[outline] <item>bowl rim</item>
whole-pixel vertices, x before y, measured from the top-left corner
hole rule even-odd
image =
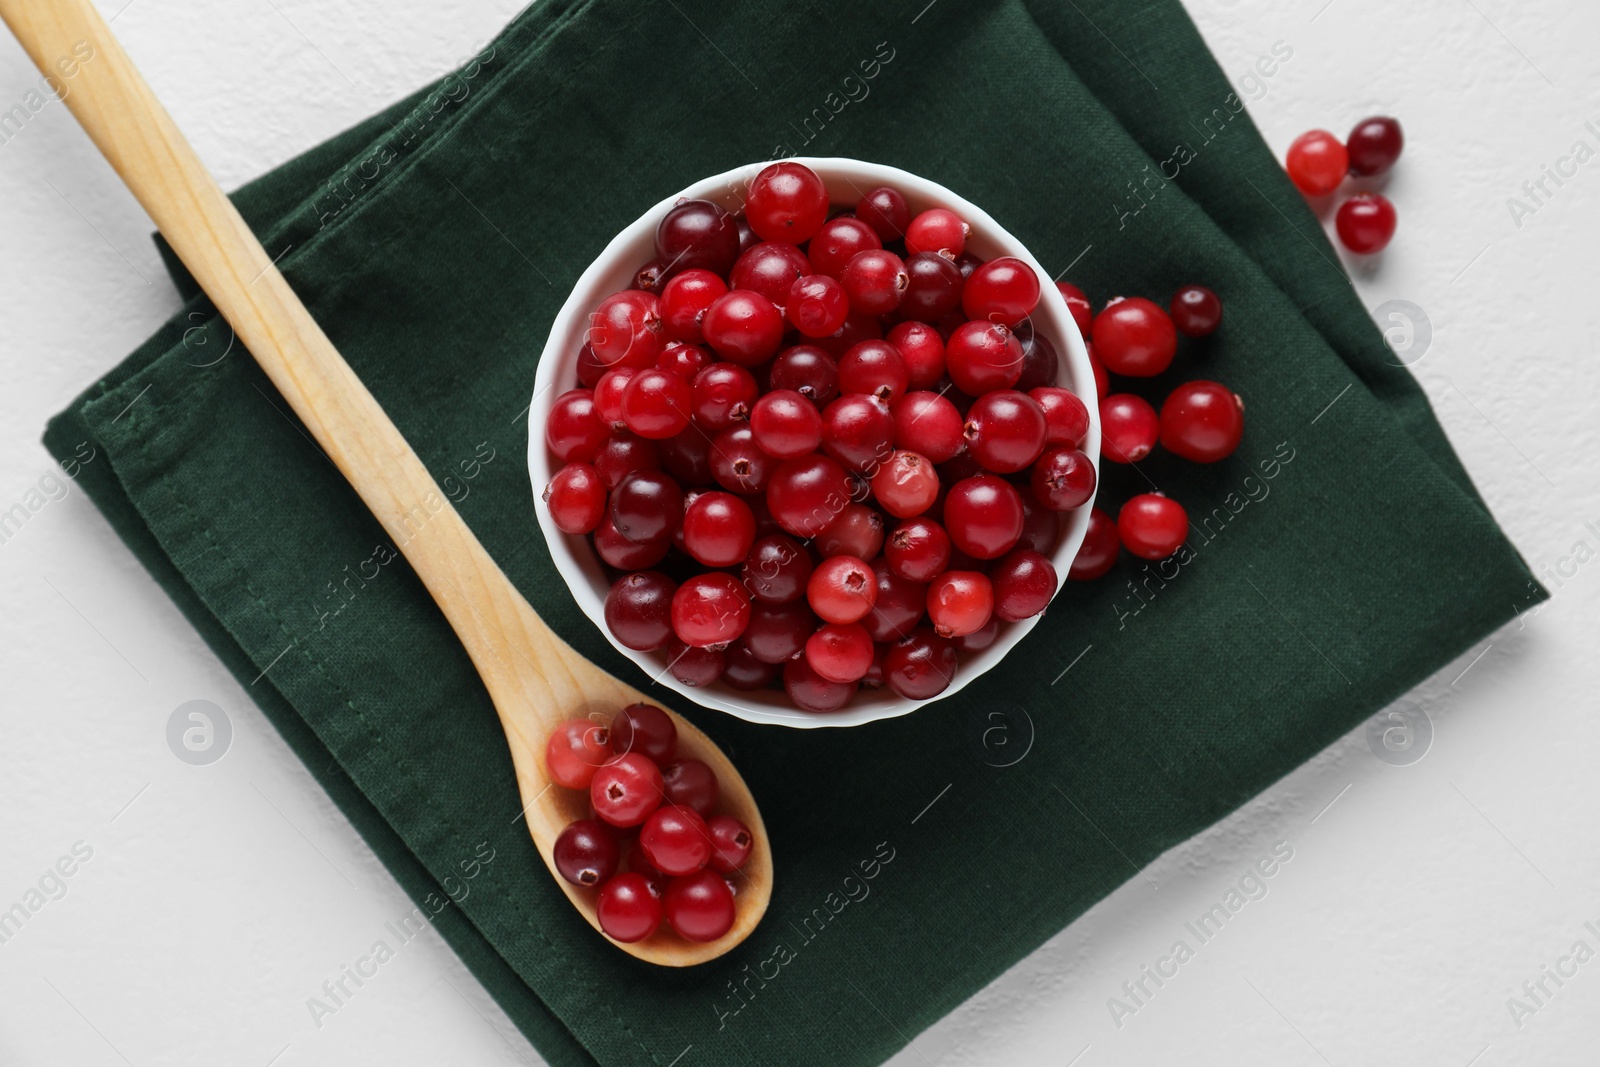
[[[747,163],[705,178],[658,201],[615,236],[581,274],[551,324],[535,373],[533,397],[528,407],[528,463],[536,517],[551,558],[579,609],[613,647],[653,679],[690,702],[754,723],[805,729],[851,727],[904,715],[954,695],[993,668],[1030,633],[1043,614],[1011,624],[991,647],[964,660],[950,686],[932,698],[906,701],[885,688],[864,701],[860,696],[836,712],[804,712],[788,704],[781,690],[740,691],[721,683],[691,688],[672,676],[660,654],[629,649],[612,635],[604,620],[604,595],[595,589],[608,583],[602,563],[582,538],[558,531],[540,496],[556,468],[545,446],[543,426],[575,362],[585,320],[599,302],[620,287],[614,277],[621,268],[630,276],[653,256],[654,231],[661,216],[681,199],[709,199],[735,211],[743,206],[743,192],[758,173],[776,160]],[[835,190],[852,189],[858,198],[864,190],[887,184],[902,192],[915,211],[938,206],[952,210],[970,225],[974,244],[995,249],[985,259],[1007,254],[1025,261],[1041,278],[1041,300],[1030,318],[1035,330],[1053,341],[1062,361],[1056,380],[1085,400],[1090,428],[1080,447],[1097,473],[1095,491],[1083,506],[1062,514],[1064,534],[1051,559],[1063,589],[1071,563],[1082,544],[1099,489],[1100,423],[1093,373],[1086,346],[1064,299],[1044,268],[1023,243],[984,210],[939,183],[893,166],[845,157],[791,157],[782,161],[803,164],[822,177],[833,203],[843,202]],[[642,242],[652,250],[640,255]]]

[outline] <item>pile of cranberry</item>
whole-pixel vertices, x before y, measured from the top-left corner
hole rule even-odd
[[[655,260],[638,271],[633,287],[606,298],[593,313],[574,388],[558,397],[546,425],[547,447],[562,465],[544,493],[554,525],[567,534],[590,535],[597,555],[618,574],[604,603],[607,628],[628,649],[663,652],[674,676],[689,686],[720,681],[746,691],[781,685],[797,708],[817,713],[840,709],[863,687],[886,686],[904,699],[929,699],[949,686],[960,654],[990,647],[1003,625],[1042,613],[1059,585],[1050,557],[1059,544],[1059,515],[1087,503],[1096,484],[1093,466],[1079,447],[1090,426],[1086,405],[1058,381],[1058,353],[1028,320],[1041,295],[1035,270],[1012,256],[983,261],[966,250],[970,227],[949,209],[911,213],[902,194],[887,186],[866,191],[853,211],[836,212],[817,173],[785,161],[764,168],[751,183],[742,215],[705,200],[679,201],[658,223]]]
[[[1318,129],[1303,134],[1292,143],[1286,158],[1286,170],[1293,183],[1307,196],[1323,196],[1334,192],[1347,177],[1372,178],[1386,174],[1400,157],[1404,142],[1401,126],[1394,118],[1379,116],[1360,121],[1343,144],[1331,133]],[[1342,202],[1336,213],[1336,229],[1341,242],[1353,253],[1366,255],[1383,251],[1396,230],[1397,216],[1393,204],[1381,194],[1364,191]]]
[[[719,787],[713,770],[700,759],[676,758],[678,741],[675,723],[662,709],[639,702],[618,712],[607,727],[583,718],[560,723],[547,742],[546,767],[551,781],[563,787],[588,791],[594,817],[572,821],[556,839],[553,858],[561,876],[575,886],[597,890],[596,910],[601,929],[615,941],[631,943],[653,936],[664,918],[679,936],[695,942],[715,941],[733,927],[737,886],[730,880],[748,861],[755,841],[749,828],[733,817],[716,813]]]
[[[1220,299],[1209,288],[1187,285],[1174,294],[1169,310],[1144,297],[1113,298],[1097,316],[1083,291],[1069,282],[1056,283],[1086,341],[1099,399],[1104,460],[1131,465],[1151,454],[1158,443],[1170,453],[1193,462],[1212,464],[1235,452],[1243,435],[1243,403],[1231,389],[1213,380],[1192,380],[1170,391],[1159,412],[1142,397],[1130,392],[1111,393],[1111,374],[1131,378],[1150,378],[1168,371],[1178,351],[1178,337],[1204,338],[1219,328],[1223,310]],[[1154,561],[1172,556],[1186,541],[1189,526],[1186,510],[1176,501],[1159,492],[1137,494],[1122,505],[1115,520],[1099,507],[1093,507],[1084,541],[1068,573],[1073,580],[1093,580],[1109,572],[1123,546],[1137,557]]]

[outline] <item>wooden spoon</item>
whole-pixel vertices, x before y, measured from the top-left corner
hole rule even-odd
[[[575,907],[598,930],[594,890],[572,886],[557,874],[551,851],[566,822],[587,815],[587,798],[547,780],[542,753],[551,730],[565,719],[605,715],[649,697],[591,664],[548,628],[475,538],[401,434],[306,310],[232,204],[206,170],[89,0],[0,0],[0,14],[42,72],[59,80],[75,65],[66,104],[300,419],[403,551],[461,640],[496,706],[513,758],[529,832],[546,865]],[[666,966],[690,966],[721,956],[745,939],[766,911],[773,885],[770,845],[757,805],[738,771],[708,737],[674,713],[682,755],[704,760],[718,776],[722,810],[747,824],[756,839],[752,857],[736,883],[737,919],[729,932],[714,943],[688,943],[664,928],[649,940],[617,947],[645,961]]]

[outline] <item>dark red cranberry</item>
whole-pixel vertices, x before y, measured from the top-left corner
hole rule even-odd
[[[798,391],[775,389],[762,396],[751,412],[750,425],[757,446],[769,455],[779,459],[789,459],[812,453],[821,442],[823,429],[822,418],[815,405]]]
[[[690,200],[678,204],[669,210],[658,225],[656,233],[656,252],[658,259],[669,265],[669,273],[699,268],[725,276],[738,256],[738,228],[732,215],[719,205],[705,200]]]
[[[796,280],[791,287],[786,303],[786,318],[804,336],[812,338],[826,337],[838,332],[850,314],[848,298],[839,282],[823,275],[806,275]]]
[[[883,243],[902,239],[910,220],[909,208],[903,195],[890,187],[879,187],[865,193],[856,208],[856,216],[872,228]]]
[[[647,367],[652,365],[666,341],[660,316],[659,301],[655,295],[639,290],[627,290],[606,298],[592,314],[586,339],[598,360],[609,367],[620,365]]]
[[[695,810],[669,802],[651,813],[640,829],[639,845],[647,860],[658,870],[670,876],[689,875],[704,869],[711,857],[711,839],[704,818]]]
[[[1060,445],[1047,449],[1034,466],[1030,478],[1032,493],[1037,502],[1054,511],[1067,511],[1082,506],[1092,496],[1096,483],[1095,471],[1087,456],[1072,446]]]
[[[1189,285],[1181,288],[1175,293],[1170,306],[1170,314],[1176,329],[1185,336],[1196,338],[1208,336],[1219,327],[1223,311],[1219,297],[1208,288],[1197,285]]]
[[[713,479],[709,453],[710,442],[701,428],[692,425],[677,435],[657,443],[662,467],[683,485],[692,486],[709,486]]]
[[[1026,321],[1018,325],[1016,332],[1022,347],[1022,371],[1015,386],[1019,391],[1028,392],[1040,387],[1054,386],[1060,377],[1060,360],[1057,350],[1047,338],[1040,334]]]
[[[905,393],[909,378],[904,363],[898,350],[887,341],[869,340],[853,345],[838,361],[839,390],[844,394],[867,394],[886,405]]]
[[[960,271],[950,259],[938,254],[924,252],[909,256],[904,262],[909,283],[898,307],[899,313],[907,318],[930,322],[936,321],[962,306],[964,281]]]
[[[812,712],[833,712],[844,706],[857,691],[857,683],[841,683],[829,681],[816,672],[803,655],[788,661],[783,668],[784,687],[791,701],[802,710]]]
[[[1037,458],[1046,441],[1047,427],[1045,415],[1039,404],[1026,394],[1015,390],[997,390],[978,397],[969,410],[964,428],[964,437],[973,456],[984,468],[1001,473],[1012,473],[1023,470]]]
[[[1098,579],[1108,572],[1116,562],[1121,543],[1116,521],[1106,512],[1097,507],[1091,510],[1085,538],[1069,570],[1068,578],[1078,581],[1086,581]]]
[[[721,874],[710,870],[702,870],[696,873],[671,879],[663,900],[663,914],[673,930],[686,940],[697,942],[716,941],[732,928],[736,914],[733,892]]]
[[[783,461],[773,473],[767,488],[767,504],[779,526],[792,535],[804,538],[813,537],[830,524],[850,501],[852,485],[844,468],[827,456],[814,455]]]
[[[994,614],[1006,621],[1017,621],[1037,615],[1045,610],[1057,590],[1058,580],[1054,566],[1046,556],[1034,550],[1019,548],[998,560],[988,573],[993,586]]]
[[[792,287],[799,278],[811,273],[810,265],[804,253],[792,243],[767,240],[742,253],[729,275],[729,287],[733,290],[746,290],[758,293],[780,308],[787,306]]]
[[[897,308],[909,284],[909,278],[903,261],[894,253],[884,250],[868,250],[855,254],[841,274],[840,280],[849,298],[852,310],[858,314],[878,316],[888,314]]]
[[[672,638],[671,603],[677,584],[665,575],[654,571],[640,571],[624,575],[613,584],[605,599],[604,616],[608,630],[626,647],[641,651],[650,651],[664,646]]]
[[[605,513],[607,487],[596,468],[587,464],[571,463],[558,470],[544,492],[543,498],[549,508],[552,520],[560,531],[567,534],[579,535],[593,531]]]
[[[858,623],[846,624],[830,624],[819,627],[805,642],[805,658],[816,672],[828,681],[839,683],[857,683],[867,672],[873,661],[875,653],[873,642],[866,628]]]
[[[800,542],[785,534],[770,534],[761,537],[753,544],[742,570],[743,581],[755,599],[769,605],[791,604],[802,599],[813,568],[811,556]]]
[[[655,543],[670,540],[683,519],[683,491],[675,480],[660,471],[635,471],[623,477],[611,496],[609,513],[612,523],[621,535],[636,543]]]
[[[869,560],[875,558],[882,546],[884,538],[883,518],[879,512],[862,503],[852,503],[845,506],[836,519],[817,535],[813,546],[824,558],[839,555],[851,556]]]
[[[697,344],[703,343],[704,338],[701,326],[706,311],[715,300],[727,293],[728,287],[721,276],[708,270],[692,269],[681,272],[667,282],[662,292],[659,305],[663,328],[667,337],[680,341]]]
[[[640,702],[626,706],[613,716],[609,725],[612,748],[617,753],[636,752],[661,767],[671,761],[676,753],[678,742],[677,728],[670,715],[655,705]]]
[[[888,406],[871,397],[860,393],[838,397],[823,410],[824,433],[822,443],[823,451],[853,471],[866,471],[885,461],[893,450],[894,422]]]
[[[1045,415],[1047,431],[1046,444],[1078,446],[1087,435],[1089,427],[1089,412],[1082,400],[1069,390],[1053,386],[1043,386],[1031,390],[1028,394],[1039,406]]]
[[[925,390],[935,385],[945,373],[945,346],[943,338],[935,328],[923,322],[907,321],[894,326],[885,339],[899,351],[908,373],[908,389]]]
[[[889,647],[883,658],[883,668],[886,685],[901,698],[912,700],[929,699],[944,691],[953,679],[958,657],[953,642],[938,636],[930,627],[919,627]]]
[[[1391,240],[1396,229],[1397,217],[1393,204],[1384,196],[1374,193],[1363,193],[1352,197],[1341,204],[1336,214],[1336,229],[1342,244],[1352,252],[1361,255],[1371,255],[1382,251]]]
[[[608,368],[598,360],[591,345],[586,342],[580,349],[577,361],[577,377],[578,385],[583,388],[593,388]]]
[[[754,847],[754,836],[743,822],[726,815],[719,815],[707,819],[712,848],[709,864],[711,868],[725,874],[731,874],[743,867],[748,860]]]
[[[1000,257],[986,263],[976,269],[961,290],[961,305],[967,317],[975,321],[993,322],[1014,328],[1032,313],[1040,298],[1040,285],[1037,275],[1028,264],[1014,257]]]
[[[995,389],[1012,389],[1020,379],[1023,365],[1022,347],[1014,332],[1004,325],[984,322],[967,322],[956,328],[946,345],[946,370],[957,388],[971,396],[977,396]]]
[[[760,390],[754,376],[745,368],[735,363],[715,363],[698,373],[693,383],[691,405],[693,417],[705,430],[713,432],[723,430],[737,422],[748,419],[750,411],[758,399]]]
[[[659,295],[666,281],[668,265],[665,261],[657,259],[650,262],[641,267],[636,273],[633,282],[634,289]]]
[[[1011,550],[1020,538],[1023,526],[1022,499],[1013,486],[994,475],[982,474],[959,481],[951,487],[944,504],[944,525],[955,547],[977,559],[994,559]]]
[[[754,691],[769,688],[778,677],[779,666],[764,663],[754,657],[741,639],[729,645],[724,653],[724,668],[722,680],[731,687],[743,691]]]
[[[769,387],[774,390],[784,389],[795,390],[821,408],[825,406],[839,394],[837,365],[833,357],[816,345],[804,344],[785,349],[776,356],[769,367]]]
[[[862,314],[852,311],[845,324],[837,333],[826,338],[814,339],[818,347],[836,360],[853,345],[863,340],[882,339],[884,332],[879,320],[875,315]]]
[[[692,688],[701,688],[709,685],[721,678],[724,668],[724,653],[721,649],[701,648],[687,645],[673,637],[666,646],[666,655],[672,675],[681,683]]]
[[[838,279],[854,255],[862,251],[882,249],[883,243],[878,234],[865,222],[853,217],[843,216],[827,221],[808,245],[807,252],[814,273]]]
[[[754,232],[765,241],[785,241],[797,245],[803,244],[814,236],[826,222],[829,203],[827,192],[820,178],[806,166],[792,162],[778,162],[765,167],[751,182],[745,205],[745,216]]]
[[[759,448],[755,442],[753,433],[748,423],[740,423],[719,432],[710,444],[710,468],[717,483],[729,491],[746,495],[764,492],[779,462]]]
[[[608,514],[596,528],[593,535],[596,552],[606,564],[619,570],[628,571],[644,570],[655,566],[663,560],[672,546],[670,537],[656,542],[635,543],[622,536],[616,529]]]
[[[571,884],[586,887],[596,887],[609,880],[616,871],[620,861],[620,849],[614,833],[604,824],[594,819],[582,819],[570,823],[558,837],[553,847],[553,855],[558,872]]]
[[[1024,512],[1024,528],[1017,547],[1029,548],[1048,556],[1054,554],[1060,534],[1060,521],[1057,512],[1042,506],[1027,494],[1022,497]]]
[[[545,425],[546,444],[560,462],[591,462],[611,431],[600,416],[592,391],[588,389],[573,389],[561,394],[556,400]]]
[[[953,644],[960,653],[977,653],[989,648],[998,640],[1001,620],[993,615],[987,624],[972,633],[953,639]]]
[[[1404,144],[1402,130],[1397,120],[1387,117],[1372,117],[1362,121],[1355,126],[1346,141],[1349,174],[1364,177],[1375,177],[1387,172],[1400,157]]]
[[[647,879],[636,871],[615,875],[603,884],[597,900],[596,915],[602,931],[613,940],[623,943],[631,943],[643,940],[654,934],[659,927],[663,913],[663,904],[654,894]]]
[[[955,406],[945,397],[933,392],[921,391],[906,394],[891,405],[891,413],[894,424],[894,442],[896,446],[920,453],[936,464],[943,463],[952,458],[964,445],[964,422]]]
[[[1117,528],[1122,543],[1134,555],[1147,560],[1162,560],[1174,554],[1187,538],[1188,521],[1185,509],[1175,501],[1156,493],[1144,493],[1134,497],[1124,504],[1118,515]]]
[[[898,640],[911,632],[924,617],[926,605],[926,584],[899,576],[893,572],[885,559],[879,558],[871,564],[877,590],[873,610],[860,620],[875,642],[882,642]]]
[[[1164,402],[1159,419],[1160,441],[1163,447],[1177,455],[1195,462],[1210,463],[1226,458],[1237,449],[1243,434],[1243,404],[1231,390],[1216,382],[1197,380],[1177,386]]]
[[[1101,401],[1100,410],[1102,433],[1102,456],[1117,463],[1135,463],[1147,456],[1156,444],[1159,432],[1159,423],[1156,413],[1149,403],[1134,394],[1114,394]]]
[[[758,603],[752,607],[750,620],[741,639],[753,656],[763,662],[781,665],[803,649],[808,638],[818,624],[818,620],[804,600],[778,606]]]
[[[952,545],[949,536],[940,524],[925,516],[903,520],[889,533],[884,545],[884,557],[888,567],[895,575],[911,581],[928,582],[948,567],[951,556]]]

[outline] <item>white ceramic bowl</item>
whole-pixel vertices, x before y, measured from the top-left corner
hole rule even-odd
[[[610,585],[602,563],[584,538],[560,533],[539,496],[556,470],[544,441],[544,426],[558,395],[576,386],[575,365],[593,311],[606,296],[631,286],[636,270],[654,258],[654,235],[659,219],[681,199],[706,199],[740,210],[749,182],[768,164],[760,161],[709,177],[660,201],[614,238],[581,277],[554,321],[536,372],[529,418],[529,467],[537,517],[556,566],[582,610],[616,648],[656,681],[694,702],[754,722],[802,728],[852,726],[905,714],[933,701],[902,700],[887,688],[860,692],[842,711],[810,714],[794,707],[781,690],[746,692],[721,684],[698,688],[683,685],[671,675],[664,652],[637,652],[618,643],[604,623],[604,600]],[[933,207],[949,208],[972,226],[968,249],[985,260],[1004,255],[1022,259],[1038,273],[1042,284],[1041,302],[1031,318],[1035,331],[1052,341],[1063,360],[1058,383],[1092,401],[1095,383],[1085,346],[1065,303],[1046,271],[1022,244],[980,208],[938,184],[893,167],[845,158],[798,158],[822,177],[833,204],[854,204],[865,191],[885,184],[901,191],[914,214]],[[998,641],[979,655],[963,656],[951,685],[934,701],[958,692],[996,665],[1034,626],[1038,618],[1004,624]],[[1092,501],[1064,516],[1062,540],[1052,560],[1063,583],[1086,532]],[[1089,401],[1090,431],[1081,448],[1098,468],[1100,432],[1097,404]]]

